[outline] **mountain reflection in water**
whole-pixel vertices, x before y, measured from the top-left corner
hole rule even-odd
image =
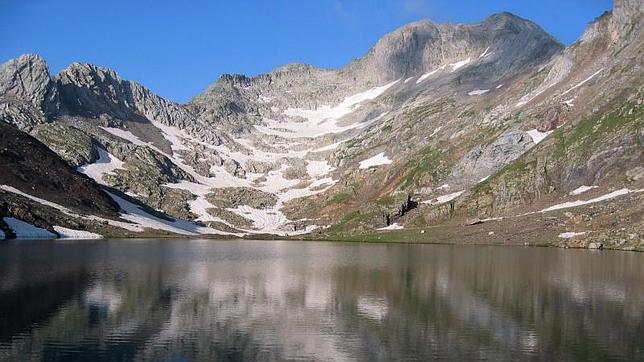
[[[0,359],[159,360],[272,360],[295,359],[311,360],[474,359],[644,359],[644,254],[636,253],[509,247],[361,244],[271,241],[224,241],[148,240],[140,241],[50,242],[12,242],[0,244]]]

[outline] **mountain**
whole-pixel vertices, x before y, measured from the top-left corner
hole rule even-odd
[[[566,49],[534,23],[508,13],[496,14],[477,24],[436,24],[429,21],[413,22],[382,37],[366,55],[339,69],[322,69],[303,64],[289,64],[259,76],[225,75],[189,102],[181,105],[158,96],[138,83],[121,79],[115,71],[93,65],[74,63],[56,75],[50,75],[45,60],[35,55],[24,55],[0,66],[0,118],[14,127],[11,142],[4,138],[0,146],[11,149],[28,142],[46,145],[58,160],[43,168],[40,176],[18,184],[13,176],[3,178],[0,200],[30,203],[33,214],[41,218],[37,225],[5,207],[2,216],[26,221],[45,229],[61,224],[45,203],[34,202],[35,198],[51,201],[76,213],[94,214],[110,227],[101,229],[83,224],[85,229],[108,237],[122,232],[233,236],[265,234],[297,235],[308,238],[365,240],[384,237],[406,240],[547,244],[583,246],[593,243],[620,249],[643,249],[642,84],[642,2],[617,0],[613,11],[598,17],[576,43]],[[64,197],[70,189],[39,193],[31,185],[42,184],[60,172],[84,179],[99,210],[80,209],[78,203]],[[9,234],[12,226],[3,220],[0,229]],[[22,172],[23,164],[13,164],[14,172]]]

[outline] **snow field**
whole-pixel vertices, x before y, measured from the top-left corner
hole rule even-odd
[[[359,162],[359,168],[362,169],[367,169],[371,167],[389,164],[393,163],[392,162],[388,157],[384,155],[384,151],[372,157]]]

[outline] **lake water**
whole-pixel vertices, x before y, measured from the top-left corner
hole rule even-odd
[[[535,359],[540,360],[644,360],[644,257],[643,253],[507,247],[375,244],[269,241],[192,241],[180,240],[116,241],[29,241],[0,243],[0,359],[5,360],[217,360],[426,360],[430,359],[477,360]]]

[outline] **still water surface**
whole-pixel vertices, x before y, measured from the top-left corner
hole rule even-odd
[[[512,247],[358,244],[270,241],[190,241],[150,240],[146,241],[39,242],[12,242],[0,244],[0,359],[5,360],[244,360],[426,360],[430,359],[477,360],[533,359],[538,360],[644,360],[644,254],[638,253]]]

